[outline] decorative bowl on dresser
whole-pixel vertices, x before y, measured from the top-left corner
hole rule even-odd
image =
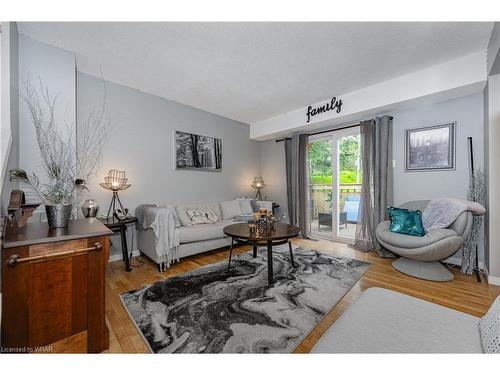
[[[1,253],[2,299],[1,341],[2,352],[26,353],[35,352],[81,352],[98,353],[109,348],[109,334],[105,321],[105,269],[109,256],[109,236],[112,232],[95,218],[70,221],[68,227],[51,230],[46,223],[30,223],[21,228],[6,230]]]

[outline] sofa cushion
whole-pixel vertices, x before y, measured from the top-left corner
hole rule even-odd
[[[259,207],[257,203],[257,201],[258,200],[254,199],[249,200],[251,201],[252,210],[254,213],[259,211]]]
[[[222,216],[223,220],[230,219],[231,219],[242,214],[239,201],[238,200],[235,200],[231,201],[224,201],[220,202],[220,207],[222,212]]]
[[[187,214],[186,209],[180,206],[177,206],[176,209],[177,216],[182,226],[187,227],[193,226],[192,225],[192,223],[188,215]]]
[[[253,213],[251,214],[244,214],[237,216],[234,217],[233,221],[236,222],[247,222],[250,220],[255,219],[255,214]]]
[[[480,320],[479,325],[482,346],[484,353],[500,353],[500,296],[498,296],[493,304],[490,308],[485,316]]]
[[[238,200],[240,205],[241,213],[241,215],[248,215],[253,213],[254,211],[251,203],[251,199],[247,198],[239,198]]]
[[[203,241],[221,238],[225,237],[223,230],[224,227],[233,223],[233,220],[226,220],[224,221],[220,221],[213,224],[203,224],[195,225],[188,227],[182,227],[178,229],[179,233],[180,243],[187,243],[194,242]]]
[[[419,237],[396,233],[389,231],[390,221],[384,221],[377,226],[376,233],[379,240],[388,244],[404,248],[417,248],[429,245],[451,236],[457,236],[456,232],[450,229],[438,229],[430,231],[423,236]]]

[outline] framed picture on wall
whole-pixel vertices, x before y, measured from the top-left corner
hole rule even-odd
[[[175,147],[175,169],[190,169],[208,171],[214,171],[218,172],[222,171],[222,139],[201,135],[179,131],[176,130],[174,135]]]
[[[421,171],[444,170],[455,170],[455,122],[451,122],[444,124],[406,130],[405,153],[406,162],[405,167],[405,172]]]

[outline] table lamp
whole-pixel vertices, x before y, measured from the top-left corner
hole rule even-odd
[[[124,190],[130,187],[132,185],[127,183],[128,180],[125,176],[125,171],[119,171],[115,169],[111,169],[108,173],[108,176],[104,178],[105,182],[99,185],[106,189],[113,191],[113,195],[107,214],[106,218],[109,219],[111,211],[111,215],[115,213],[116,200],[122,210],[124,209],[118,195],[118,191]]]
[[[266,186],[262,177],[254,177],[251,187],[252,187],[258,190],[257,191],[255,199],[260,200],[262,200],[261,189],[265,187]]]

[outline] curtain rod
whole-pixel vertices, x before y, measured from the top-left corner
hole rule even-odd
[[[349,125],[348,125],[336,128],[320,131],[308,134],[309,136],[322,134],[327,133],[329,133],[333,131],[347,129],[360,126],[361,122],[365,122],[363,121],[361,121],[355,124]],[[281,142],[282,142],[287,139],[291,139],[290,137],[286,137],[284,138],[283,138],[275,140],[276,143]],[[388,117],[392,120],[394,118],[391,116]]]

